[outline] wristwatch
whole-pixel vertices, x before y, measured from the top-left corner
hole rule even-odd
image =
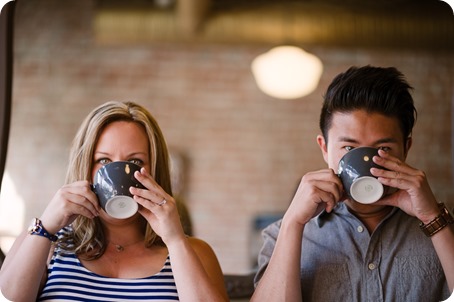
[[[34,218],[28,230],[29,234],[33,235],[37,235],[42,236],[49,239],[49,240],[53,242],[57,241],[58,237],[55,235],[51,234],[44,228],[42,223],[40,219],[36,218]]]
[[[439,215],[434,219],[430,222],[426,224],[420,223],[420,228],[427,237],[431,237],[432,236],[442,229],[450,224],[454,224],[454,219],[452,215],[451,215],[449,211],[443,203],[441,203],[438,205],[440,209],[440,215]]]

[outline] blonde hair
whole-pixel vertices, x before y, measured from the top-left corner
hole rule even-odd
[[[168,194],[172,195],[169,165],[169,155],[165,140],[157,122],[145,108],[133,102],[122,102],[110,101],[96,108],[87,116],[81,125],[73,141],[70,153],[69,164],[66,177],[66,184],[81,180],[87,180],[91,182],[94,150],[103,129],[109,124],[116,121],[128,121],[137,123],[143,127],[148,137],[150,160],[150,173],[155,180]],[[74,252],[78,255],[82,255],[88,259],[95,259],[100,257],[104,252],[107,245],[102,226],[99,218],[89,219],[80,215],[72,224],[72,230],[60,240],[59,245],[64,250]],[[154,244],[162,244],[162,240],[151,228],[142,216],[144,228],[144,243],[148,247]]]

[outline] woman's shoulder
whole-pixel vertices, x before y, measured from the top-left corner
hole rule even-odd
[[[207,255],[211,254],[214,255],[214,252],[211,246],[205,241],[199,238],[195,237],[188,237],[188,239],[189,243],[194,250],[198,255]]]
[[[201,239],[196,237],[188,236],[187,238],[192,247],[196,247],[207,248],[211,248],[209,244],[205,241]]]

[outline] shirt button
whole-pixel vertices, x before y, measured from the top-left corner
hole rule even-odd
[[[357,229],[358,232],[361,233],[365,230],[364,229],[362,226],[358,226]]]
[[[372,263],[368,264],[369,271],[370,270],[374,270],[376,268],[375,264]]]

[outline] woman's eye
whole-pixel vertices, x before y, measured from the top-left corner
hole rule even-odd
[[[133,159],[129,160],[130,162],[135,164],[139,166],[143,166],[143,161],[139,159]]]
[[[106,158],[101,158],[103,159],[99,159],[97,162],[102,165],[105,165],[111,162],[110,160]]]

